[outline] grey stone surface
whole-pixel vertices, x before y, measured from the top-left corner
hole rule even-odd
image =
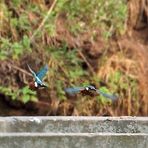
[[[52,117],[0,117],[0,132],[32,132],[55,133],[98,133],[102,132],[102,133],[106,132],[117,133],[148,133],[148,117],[97,117],[61,117],[56,116]]]
[[[51,134],[45,133],[23,133],[21,134],[15,133],[13,134],[5,134],[0,136],[0,148],[99,148],[147,148],[148,146],[148,136],[145,134],[136,134],[132,135],[130,134],[111,134],[107,133],[105,134],[82,133],[84,134],[79,133],[71,134],[55,134],[49,133]]]
[[[56,117],[0,117],[0,148],[99,148],[130,148],[148,148],[148,117],[60,117],[54,116]]]

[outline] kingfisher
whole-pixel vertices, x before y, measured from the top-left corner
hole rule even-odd
[[[30,82],[29,85],[31,89],[44,88],[48,86],[42,81],[42,80],[47,72],[48,70],[48,65],[46,65],[41,69],[40,70],[40,71],[36,73],[32,70],[28,64],[27,63],[28,68],[32,74],[33,78],[34,78],[34,82]]]
[[[98,89],[96,89],[96,87],[92,85],[88,85],[90,86],[80,87],[73,87],[67,88],[65,89],[65,93],[69,95],[70,96],[75,96],[75,95],[80,93],[80,94],[84,95],[95,96],[100,94],[101,95],[113,101],[115,101],[118,97],[115,95],[105,93],[102,91]]]

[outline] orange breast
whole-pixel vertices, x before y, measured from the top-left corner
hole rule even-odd
[[[34,82],[30,82],[29,84],[29,88],[32,90],[37,90],[37,87],[35,87]]]
[[[89,96],[93,97],[97,94],[96,93],[95,91],[90,91],[92,90],[88,91],[90,90],[85,90],[81,91],[81,94],[84,96],[88,95]]]

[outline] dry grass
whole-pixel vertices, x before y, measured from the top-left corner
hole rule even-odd
[[[124,35],[108,41],[101,36],[104,28],[98,29],[101,25],[92,27],[89,16],[84,15],[85,19],[83,23],[80,17],[71,16],[75,21],[68,20],[68,16],[70,12],[60,12],[60,5],[56,0],[46,4],[44,0],[25,1],[27,2],[15,7],[12,1],[3,1],[0,5],[2,9],[0,11],[0,36],[9,41],[8,45],[2,46],[6,60],[1,61],[0,70],[0,81],[2,86],[10,87],[19,89],[25,86],[27,82],[32,79],[28,76],[26,63],[28,63],[37,71],[44,63],[48,63],[50,68],[45,81],[49,83],[49,89],[47,90],[38,91],[37,95],[39,102],[34,103],[31,107],[37,111],[33,114],[44,115],[89,115],[108,116],[131,115],[148,116],[148,86],[147,73],[148,75],[147,54],[145,49],[148,46],[142,43],[140,33],[138,36],[134,36],[134,32],[132,32],[135,22],[128,21],[127,28],[127,33],[129,36]],[[64,88],[72,85],[76,85],[80,86],[86,83],[94,83],[98,87],[104,87],[119,96],[119,100],[118,100],[112,104],[99,96],[100,97],[86,97],[78,95],[76,98],[66,98],[63,90]],[[133,12],[130,10],[137,10],[129,5],[130,13],[129,19],[131,19]],[[109,28],[110,31],[115,26],[111,25]],[[29,43],[24,45],[24,41]],[[78,25],[80,20],[80,26],[75,26]],[[25,34],[28,38],[24,38]],[[19,47],[19,50],[14,50]],[[31,104],[26,104],[27,107]],[[58,4],[55,6],[56,1]],[[27,6],[33,6],[30,8]],[[84,32],[80,31],[84,29]],[[8,60],[9,57],[12,60]]]

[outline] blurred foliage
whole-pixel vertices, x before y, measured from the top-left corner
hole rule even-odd
[[[105,99],[107,98],[102,95],[101,94],[98,98],[97,96],[97,101],[98,99],[99,103],[106,104],[111,102],[111,100],[107,99]],[[109,89],[107,87],[103,86],[99,88],[99,90],[107,94],[110,94],[111,93]]]
[[[0,86],[0,93],[1,93],[13,99],[13,100],[17,100],[16,99],[21,101],[25,103],[27,103],[29,101],[37,101],[36,94],[36,92],[35,92],[31,90],[30,90],[28,86],[24,87],[23,88],[18,90],[19,89],[13,88],[9,88]]]
[[[82,32],[85,32],[92,28],[99,27],[107,38],[111,36],[114,33],[120,33],[124,31],[124,23],[126,18],[127,12],[126,14],[127,8],[126,3],[122,0],[121,1],[115,0],[106,1],[102,0],[93,0],[95,1],[87,0],[77,0],[73,1],[69,0],[61,0],[56,2],[57,3],[55,8],[49,16],[42,29],[37,35],[36,38],[42,37],[46,32],[50,36],[54,36],[56,27],[55,23],[58,17],[61,13],[65,13],[67,17],[67,21],[69,24],[67,29],[75,35]],[[0,47],[0,59],[4,59],[8,57],[18,58],[26,50],[31,51],[30,43],[30,39],[33,33],[35,32],[38,25],[41,21],[47,14],[47,8],[44,1],[39,1],[41,2],[35,1],[30,2],[29,0],[14,0],[6,2],[5,0],[2,0],[0,4],[1,6],[1,17],[0,30],[1,34]]]
[[[79,0],[71,1],[69,0],[65,3],[64,3],[62,11],[65,11],[67,15],[68,21],[72,22],[72,24],[74,24],[69,26],[70,31],[74,33],[74,34],[83,32],[88,30],[91,28],[97,27],[101,28],[101,29],[104,34],[104,36],[108,38],[109,37],[116,31],[116,33],[123,33],[124,31],[124,23],[127,16],[127,6],[124,0],[119,1],[117,0],[103,1],[105,0],[92,0],[94,1],[88,0]]]
[[[27,52],[31,51],[30,44],[30,39],[25,35],[24,35],[21,41],[17,42],[15,42],[11,43],[9,39],[5,38],[1,38],[0,45],[1,43],[0,59],[2,60],[7,59],[7,58],[12,56],[13,59],[18,59],[20,56],[21,55],[25,52],[23,51],[29,51]]]
[[[74,37],[82,34],[94,29],[99,28],[103,34],[104,39],[109,40],[114,34],[118,35],[122,34],[125,30],[125,23],[127,16],[127,5],[125,0],[111,0],[107,1],[103,0],[61,0],[57,1],[55,7],[48,17],[43,27],[39,31],[34,38],[36,42],[32,43],[31,39],[43,20],[45,19],[53,1],[35,0],[13,0],[9,1],[5,0],[0,1],[0,16],[1,20],[0,25],[0,60],[11,59],[19,59],[22,55],[33,52],[38,48],[39,48],[43,55],[44,62],[48,62],[49,68],[49,72],[46,79],[50,84],[48,89],[56,91],[57,98],[64,100],[66,99],[64,91],[63,91],[65,87],[74,86],[85,86],[93,82],[97,87],[99,86],[102,91],[110,93],[115,93],[121,97],[121,98],[125,98],[131,96],[135,99],[137,99],[139,95],[137,89],[138,91],[138,83],[136,79],[132,78],[119,69],[120,70],[116,70],[112,73],[107,72],[108,80],[106,84],[106,78],[96,75],[92,75],[89,71],[84,69],[82,65],[85,61],[78,54],[79,48],[69,48],[66,42],[60,42],[60,45],[53,44],[47,45],[45,40],[50,40],[50,38],[56,36],[56,22],[62,14],[66,18],[64,23],[67,25],[66,31],[70,32]],[[31,100],[36,101],[37,97],[35,92],[31,91],[28,87],[19,88],[7,88],[0,86],[0,92],[15,99],[18,98],[25,103]],[[101,67],[106,64],[110,57],[109,57],[106,49],[104,49],[104,53],[99,66]],[[96,100],[100,100],[104,105],[106,99],[102,96],[98,96]],[[95,42],[95,34],[92,33],[92,36],[90,36]],[[102,85],[101,82],[104,82],[106,85]],[[130,95],[128,93],[130,87]],[[35,43],[37,47],[34,46]]]
[[[77,49],[69,50],[68,51],[68,47],[64,42],[61,46],[61,47],[58,48],[54,46],[52,47],[48,47],[47,50],[50,54],[49,62],[48,64],[50,68],[49,79],[50,77],[50,84],[52,84],[48,87],[54,88],[57,90],[58,98],[63,99],[65,99],[64,86],[66,87],[65,83],[66,84],[70,85],[71,84],[78,84],[79,81],[80,83],[80,79],[84,79],[84,76],[87,75],[87,71],[84,71],[82,67],[82,61],[77,55]]]
[[[110,84],[110,86],[114,92],[119,92],[120,90],[120,97],[124,98],[124,97],[129,95],[124,93],[129,91],[127,90],[130,90],[132,94],[131,93],[132,98],[137,98],[138,95],[139,97],[138,92],[138,81],[136,79],[129,77],[131,76],[125,75],[121,72],[119,71],[115,71],[114,73],[110,75],[108,83]]]

